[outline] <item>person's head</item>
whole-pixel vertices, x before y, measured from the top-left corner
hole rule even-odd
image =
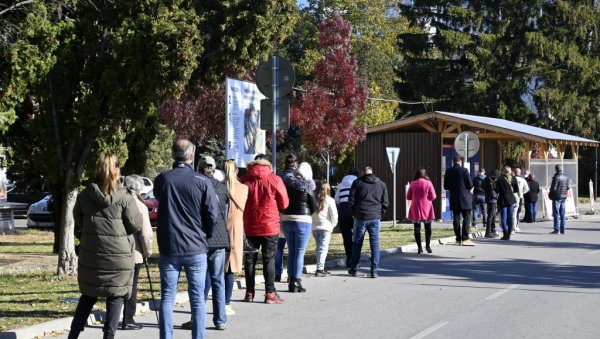
[[[285,167],[288,168],[292,169],[296,169],[298,165],[298,160],[295,154],[293,154],[291,153],[287,155],[285,159]]]
[[[301,163],[300,163],[295,172],[295,175],[302,178],[306,180],[311,180],[313,179],[313,175],[311,166],[307,162],[303,162]]]
[[[134,174],[125,177],[123,183],[124,187],[130,190],[137,195],[139,195],[142,190],[144,186],[144,185],[143,181],[139,175]]]
[[[510,178],[512,175],[512,171],[510,167],[509,166],[505,166],[502,170],[502,175],[503,175],[510,179]]]
[[[193,143],[186,139],[182,138],[175,140],[172,146],[172,156],[175,162],[185,162],[190,164],[193,162],[194,156],[195,147]]]
[[[224,162],[224,165],[225,179],[228,190],[230,194],[233,194],[235,184],[238,180],[237,177],[238,173],[238,169],[237,167],[234,159],[229,159]]]
[[[215,173],[216,167],[216,163],[214,159],[210,156],[203,156],[201,160],[198,163],[197,169],[199,173],[203,174],[210,177],[213,177]]]
[[[364,174],[367,175],[371,175],[373,174],[373,170],[372,167],[368,166],[365,166],[364,169]]]
[[[413,180],[416,180],[422,178],[429,180],[429,178],[428,176],[425,168],[421,166],[420,168],[419,166],[414,176]]]
[[[555,167],[556,172],[562,172],[562,166],[559,164],[558,163]]]
[[[458,155],[453,158],[453,164],[459,164],[459,165],[463,163],[463,157]]]
[[[105,194],[109,195],[117,191],[120,181],[120,166],[119,161],[116,155],[111,154],[107,153],[102,153],[99,158],[97,164],[96,169],[95,176],[100,188],[101,192]]]
[[[519,167],[515,167],[517,168],[514,168],[514,175],[516,176],[520,176],[521,172],[521,169]]]
[[[486,171],[485,172],[485,168],[481,167],[479,170],[479,175],[485,175]]]
[[[265,154],[261,153],[260,153],[255,156],[254,160],[267,160],[268,162],[267,156]]]
[[[535,174],[532,172],[531,171],[528,175],[529,180],[535,180]]]
[[[493,171],[491,176],[493,177],[497,177],[496,178],[501,176],[501,171],[497,169]]]
[[[324,208],[327,197],[329,197],[331,193],[331,188],[327,181],[325,180],[320,180],[317,184],[316,194],[317,196],[317,212],[321,212]]]
[[[360,175],[359,171],[355,168],[351,168],[347,171],[346,175],[351,175],[358,176]]]

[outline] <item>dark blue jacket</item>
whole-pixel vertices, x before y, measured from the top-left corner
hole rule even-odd
[[[444,181],[444,188],[450,192],[450,207],[451,211],[472,210],[472,195],[470,191],[473,186],[468,170],[459,164],[454,164],[454,166],[448,169],[445,174]]]
[[[184,162],[175,162],[172,170],[160,174],[154,181],[154,194],[159,203],[158,212],[157,238],[160,254],[170,256],[183,256],[207,253],[207,239],[212,236],[213,226],[219,221],[219,204],[213,186],[209,178],[194,171],[190,165]]]

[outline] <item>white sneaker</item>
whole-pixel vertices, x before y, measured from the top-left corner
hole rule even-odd
[[[514,231],[517,232],[521,232],[521,230],[518,226],[514,228]]]
[[[226,305],[225,307],[226,315],[234,315],[236,314],[235,309],[234,311],[231,305]]]
[[[511,231],[511,235],[514,235],[515,234],[515,230],[514,229]]]

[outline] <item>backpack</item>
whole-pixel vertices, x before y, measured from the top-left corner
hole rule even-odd
[[[488,176],[483,182],[483,188],[485,192],[486,197],[486,201],[488,201],[497,199],[498,195],[497,190],[497,183],[498,177],[494,177]]]

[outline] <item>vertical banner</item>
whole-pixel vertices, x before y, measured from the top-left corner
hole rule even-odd
[[[260,93],[256,85],[250,82],[227,78],[226,83],[226,155],[227,159],[236,159],[236,166],[245,168],[249,162],[253,160],[256,155],[260,153],[266,153],[266,134],[264,130],[260,129],[260,101],[266,97]]]

